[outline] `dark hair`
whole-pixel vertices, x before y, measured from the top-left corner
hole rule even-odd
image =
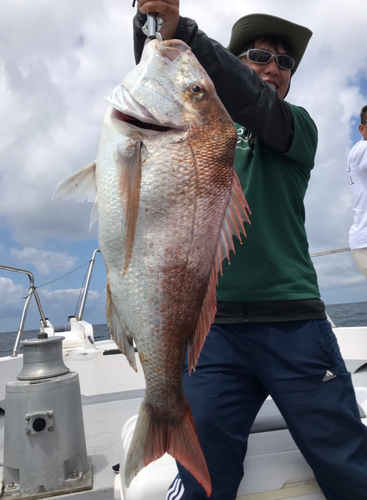
[[[367,105],[365,105],[362,109],[360,114],[361,122],[362,123],[367,120]]]
[[[292,55],[292,48],[288,41],[285,37],[271,35],[267,36],[268,35],[262,35],[250,41],[242,47],[239,53],[243,53],[250,49],[254,48],[256,43],[262,42],[266,42],[270,44],[274,49],[278,51],[280,45],[285,50],[287,54]]]

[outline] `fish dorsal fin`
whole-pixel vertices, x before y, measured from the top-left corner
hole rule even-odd
[[[222,263],[225,258],[227,258],[230,264],[230,257],[229,253],[231,250],[235,252],[233,239],[233,235],[236,235],[242,245],[241,233],[246,237],[246,232],[243,223],[244,222],[250,223],[249,215],[251,212],[245,197],[239,180],[236,171],[233,176],[231,194],[224,219],[216,255],[215,264],[218,277],[218,272],[222,275]],[[216,280],[216,286],[218,283],[218,278]]]
[[[192,341],[189,345],[188,364],[189,362],[189,374],[196,367],[202,347],[208,334],[216,312],[216,287],[218,283],[218,273],[222,273],[222,262],[225,257],[230,262],[229,252],[234,250],[233,234],[237,236],[241,243],[241,233],[246,236],[243,221],[250,223],[249,216],[250,210],[242,190],[242,188],[236,172],[234,172],[230,197],[226,211],[214,261],[211,275],[209,283],[202,307],[197,327]]]
[[[124,277],[127,270],[131,259],[136,227],[136,223],[138,215],[140,198],[141,176],[141,150],[142,144],[140,140],[136,140],[129,148],[117,148],[117,160],[121,170],[120,181],[120,198],[125,214],[125,260],[123,274]]]

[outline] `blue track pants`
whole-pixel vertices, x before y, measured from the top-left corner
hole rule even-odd
[[[266,397],[270,394],[281,412],[297,445],[312,469],[327,500],[367,500],[367,429],[361,422],[350,375],[347,371],[334,334],[327,320],[311,320],[239,325],[213,325],[201,353],[196,371],[189,376],[185,366],[184,377],[184,390],[192,409],[199,437],[211,476],[213,492],[209,500],[235,500],[239,484],[243,476],[243,463],[246,453],[248,436],[255,418]],[[191,475],[178,463],[179,473],[183,482],[173,483],[167,496],[167,500],[206,500],[206,493]],[[327,370],[331,371],[336,377],[323,382]]]

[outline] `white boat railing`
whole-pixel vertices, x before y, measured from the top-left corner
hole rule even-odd
[[[310,255],[311,258],[328,255],[344,252],[350,251],[350,250],[349,246],[348,248],[338,249],[323,252],[315,253]]]
[[[23,309],[19,328],[13,350],[12,356],[17,357],[19,350],[19,345],[23,334],[25,321],[26,320],[27,312],[33,295],[34,296],[37,304],[41,319],[41,327],[45,328],[49,326],[44,314],[38,293],[34,281],[34,276],[30,271],[18,268],[8,266],[0,265],[0,269],[6,271],[27,274],[30,281],[29,292],[26,298],[26,301]],[[83,317],[85,307],[91,279],[97,253],[101,253],[99,249],[94,250],[94,251],[88,267],[87,274],[85,282],[85,286],[82,293],[79,310],[75,317],[77,321],[81,321]],[[350,251],[350,248],[341,248],[343,249],[338,249],[315,253],[310,255],[311,258]],[[327,314],[327,317],[332,326],[335,328],[336,326]]]
[[[83,292],[79,309],[79,311],[76,316],[76,321],[81,321],[83,317],[84,311],[90,283],[94,266],[95,262],[96,254],[101,252],[97,248],[93,253],[91,260],[90,260],[87,272],[86,283]]]
[[[23,309],[19,328],[17,334],[12,354],[13,358],[17,356],[19,352],[19,345],[23,335],[26,318],[28,310],[32,297],[34,296],[37,304],[41,319],[41,329],[50,326],[44,314],[40,299],[37,290],[32,272],[24,269],[1,265],[0,266],[0,270],[24,274],[28,275],[30,283],[28,294]],[[97,248],[93,253],[92,257],[89,263],[85,284],[82,294],[79,310],[76,317],[76,321],[81,321],[83,317],[86,301],[96,256],[96,254],[101,251]]]
[[[27,274],[30,281],[29,291],[26,300],[22,313],[20,324],[17,334],[15,344],[13,350],[12,356],[17,357],[19,349],[19,344],[23,334],[25,322],[29,305],[33,295],[36,301],[41,318],[41,324],[45,327],[47,327],[47,321],[44,314],[37,290],[34,283],[34,276],[30,271],[18,268],[7,266],[0,265],[0,269],[7,271],[12,272]]]

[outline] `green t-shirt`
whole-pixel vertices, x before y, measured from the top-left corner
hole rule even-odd
[[[238,136],[235,161],[235,167],[251,211],[250,219],[251,225],[245,223],[247,238],[243,237],[242,246],[234,236],[236,254],[230,253],[230,266],[226,259],[223,265],[223,276],[219,276],[219,284],[217,290],[217,301],[270,301],[320,298],[316,274],[310,258],[306,233],[304,225],[305,221],[304,199],[317,147],[317,128],[306,110],[289,104],[294,117],[294,138],[288,153],[280,154],[249,134],[244,127],[236,125]]]

